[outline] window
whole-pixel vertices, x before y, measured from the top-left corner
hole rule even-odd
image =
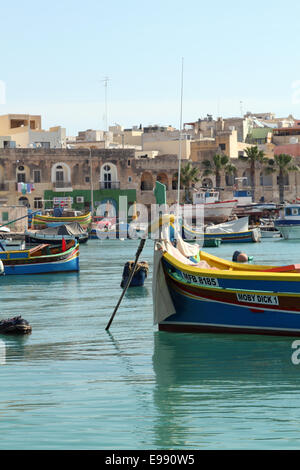
[[[90,182],[90,177],[88,176],[85,177],[85,182],[88,183]]]
[[[111,187],[111,173],[104,173],[104,188],[106,189],[110,189]]]
[[[37,197],[35,198],[34,199],[34,207],[35,209],[39,209],[43,208],[43,204],[42,199],[41,197]]]
[[[39,170],[35,170],[34,169],[33,174],[34,183],[40,183],[41,181],[41,171]]]
[[[223,144],[219,144],[220,150],[225,151],[226,149],[226,144],[221,143]]]
[[[19,183],[23,182],[24,184],[26,180],[26,176],[25,173],[18,173],[17,176],[17,182]]]
[[[131,166],[131,160],[128,160],[127,164],[129,165],[127,166]]]
[[[128,182],[131,182],[132,181],[132,177],[130,175],[128,178]]]
[[[63,182],[64,180],[64,174],[63,170],[58,170],[57,168],[56,173],[56,181],[59,182]]]

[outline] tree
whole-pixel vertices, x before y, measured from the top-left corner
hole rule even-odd
[[[255,188],[256,184],[255,183],[256,163],[264,164],[268,163],[268,159],[265,156],[264,152],[260,150],[259,150],[257,146],[253,146],[245,149],[246,156],[242,157],[244,161],[245,160],[248,161],[250,165],[250,177],[251,181],[250,184],[252,188],[253,192],[253,196],[255,196]]]
[[[273,173],[278,170],[278,177],[279,195],[280,203],[284,203],[284,180],[287,175],[292,171],[296,172],[300,171],[300,168],[294,164],[294,157],[290,155],[286,154],[280,154],[274,156],[274,160],[270,159],[268,163],[270,163],[266,169],[266,173]]]
[[[185,190],[185,202],[190,203],[191,201],[190,189],[195,183],[199,181],[199,169],[195,167],[192,166],[191,162],[188,162],[185,166],[181,166],[180,175],[180,187],[183,187]],[[177,177],[177,186],[178,184],[178,173],[174,174],[176,180]]]
[[[235,173],[236,167],[230,163],[230,160],[228,156],[224,155],[215,154],[212,160],[205,160],[201,163],[206,167],[203,173],[203,176],[207,176],[213,174],[215,175],[216,181],[216,189],[220,188],[221,184],[221,173],[224,169],[226,173],[231,174]]]

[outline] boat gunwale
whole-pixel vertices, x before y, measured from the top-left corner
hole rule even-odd
[[[27,260],[44,259],[48,259],[60,256],[64,256],[70,254],[72,251],[77,250],[79,251],[79,243],[77,243],[64,251],[60,251],[60,252],[43,255],[30,256],[30,250],[9,250],[5,252],[10,253],[28,253],[28,257],[15,258],[17,257],[12,258],[8,257],[9,258],[0,258],[1,262],[8,261],[23,261]],[[54,244],[52,247],[53,248]]]
[[[289,281],[300,282],[300,273],[294,272],[266,272],[262,269],[269,269],[275,266],[252,265],[250,270],[245,269],[209,269],[201,268],[198,266],[188,265],[179,261],[168,252],[164,252],[163,257],[165,260],[178,269],[193,275],[216,278],[244,280],[260,280]],[[201,257],[202,250],[200,253],[200,261]]]

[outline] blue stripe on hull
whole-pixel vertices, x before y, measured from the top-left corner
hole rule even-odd
[[[272,293],[277,293],[279,292],[300,294],[300,283],[296,281],[290,281],[260,280],[253,280],[250,278],[246,279],[236,278],[225,278],[217,277],[218,281],[219,287],[225,289],[231,289],[235,291],[256,291]],[[173,277],[177,276],[178,280],[182,280],[181,271],[177,269],[166,261],[164,258],[163,262],[167,270],[171,272]],[[212,271],[212,277],[214,277],[214,271]]]
[[[4,266],[4,271],[5,275],[13,275],[32,274],[53,273],[62,272],[79,271],[79,256],[75,256],[77,257],[71,259],[64,262],[42,263],[17,265],[9,266]]]
[[[198,330],[207,331],[215,331],[219,330],[228,331],[253,333],[262,332],[265,334],[287,334],[300,335],[300,314],[285,313],[274,310],[263,310],[259,312],[250,311],[250,308],[210,301],[193,299],[173,290],[170,290],[174,305],[177,313],[169,317],[159,325],[160,329],[168,330],[187,331],[194,331]]]

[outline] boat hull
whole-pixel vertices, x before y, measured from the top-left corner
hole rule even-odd
[[[284,239],[300,239],[300,224],[283,224],[278,223],[277,225],[276,223],[276,227]]]
[[[167,285],[176,312],[159,323],[159,329],[166,331],[195,332],[222,332],[290,336],[300,336],[300,278],[299,274],[291,275],[259,275],[252,273],[224,274],[214,270],[204,274],[192,274],[190,269],[179,268],[163,256],[162,261]]]
[[[241,232],[231,233],[203,233],[192,231],[183,226],[182,235],[183,240],[190,240],[194,238],[195,240],[199,239],[203,239],[204,241],[214,239],[221,239],[222,244],[225,243],[247,243],[256,242],[260,241],[261,235],[260,237],[260,232],[258,229],[254,229]]]
[[[78,245],[74,245],[74,247],[65,251],[66,252],[61,251],[57,253],[49,255],[43,255],[32,257],[28,256],[29,251],[19,252],[0,252],[1,259],[4,267],[4,274],[7,275],[41,274],[51,273],[79,271],[79,250]]]
[[[204,209],[204,218],[205,222],[222,223],[228,221],[228,220],[232,214],[233,210],[236,206],[238,200],[230,200],[226,201],[215,202],[209,203],[199,204],[200,207]],[[192,219],[196,213],[197,205],[188,205],[184,207],[184,216],[190,219]]]
[[[92,219],[91,213],[88,213],[80,216],[66,217],[62,216],[58,217],[50,216],[35,214],[32,223],[32,225],[39,227],[55,227],[66,224],[76,222],[80,224],[85,230],[90,226]]]
[[[82,244],[87,242],[89,238],[89,234],[82,236],[75,237],[67,236],[60,236],[52,237],[46,236],[44,237],[39,235],[35,236],[29,232],[28,231],[25,235],[25,240],[26,244],[38,244],[42,243],[51,244],[61,244],[63,239],[66,241],[72,240],[76,239],[78,243]]]

